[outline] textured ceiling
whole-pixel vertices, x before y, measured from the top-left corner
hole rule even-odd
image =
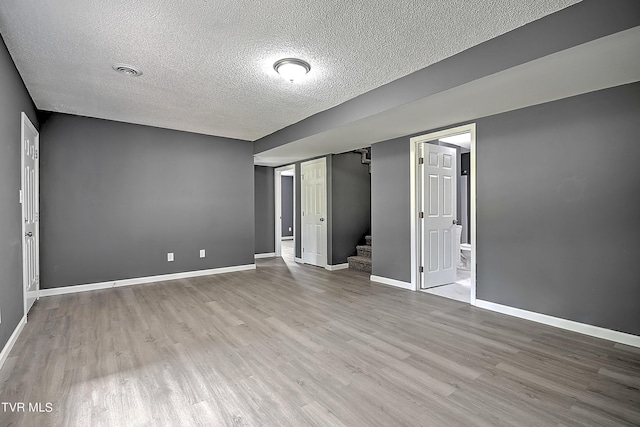
[[[0,4],[0,31],[36,105],[40,109],[242,139],[254,140],[520,26],[578,2],[574,0],[541,0],[524,2],[520,0],[378,0],[294,1],[272,0],[253,1],[199,0],[188,1],[162,0],[146,2],[132,0],[76,1],[3,0]],[[307,60],[313,68],[304,80],[292,84],[279,77],[271,67],[277,59],[292,56]],[[140,78],[129,78],[115,73],[110,67],[118,61],[138,66],[144,73]]]

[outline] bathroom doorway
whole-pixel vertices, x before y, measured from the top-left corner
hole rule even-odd
[[[475,238],[475,125],[468,125],[417,137],[411,139],[413,166],[412,211],[416,214],[412,220],[412,262],[413,266],[412,281],[417,290],[469,303],[475,304],[475,252],[473,245]]]
[[[295,240],[296,239],[295,230],[295,164],[276,168],[274,177],[275,187],[275,253],[277,257],[282,257],[285,262],[294,262]]]

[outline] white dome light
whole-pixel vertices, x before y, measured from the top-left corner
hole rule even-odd
[[[274,68],[282,77],[291,82],[300,78],[307,74],[310,70],[310,65],[306,62],[302,60],[294,58],[286,58],[277,61],[274,65]]]

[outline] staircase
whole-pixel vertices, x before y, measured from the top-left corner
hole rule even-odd
[[[371,273],[372,269],[372,245],[371,247],[372,237],[369,235],[365,237],[366,245],[360,245],[356,246],[357,254],[356,256],[352,256],[347,258],[350,269],[354,269]]]

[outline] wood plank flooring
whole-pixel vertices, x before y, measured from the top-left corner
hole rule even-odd
[[[640,426],[640,350],[479,309],[463,303],[419,292],[412,292],[371,283],[366,273],[346,270],[332,272],[275,259],[259,260],[258,270],[44,298],[35,305],[24,330],[0,374],[0,402],[52,403],[52,413],[7,412],[0,409],[0,426],[368,426]]]

